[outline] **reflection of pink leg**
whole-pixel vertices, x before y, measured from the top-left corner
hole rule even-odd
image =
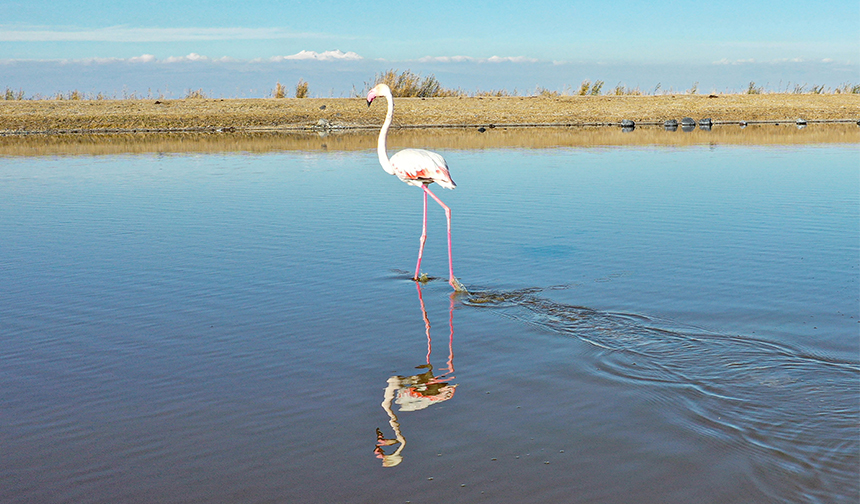
[[[415,273],[413,280],[418,280],[420,273],[420,267],[423,254],[424,245],[426,241],[427,212],[427,194],[425,191],[424,195],[423,210],[423,219],[422,234],[420,238],[420,245],[416,268]],[[425,190],[426,192],[426,186],[423,186]]]
[[[425,330],[427,338],[427,364],[430,365],[430,359],[432,348],[432,344],[430,332],[431,325],[429,320],[423,299],[422,292],[420,285],[421,284],[416,282],[416,286],[418,293],[419,300],[423,318],[425,325]]]
[[[452,251],[451,240],[451,210],[433,193],[426,186],[423,186],[425,194],[425,228],[426,226],[426,195],[429,194],[445,211],[447,223],[448,244],[449,266],[449,283],[457,289],[457,287],[454,283],[455,281],[453,271]],[[423,240],[422,242],[422,250],[423,248]]]
[[[454,301],[454,297],[453,293],[450,299],[449,314],[449,326],[450,330],[449,341],[449,354],[447,364],[448,368],[445,374],[450,374],[454,372],[453,361],[453,342],[454,330],[453,321]],[[451,376],[450,378],[452,379],[455,377]]]

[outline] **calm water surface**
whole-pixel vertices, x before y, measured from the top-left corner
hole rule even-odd
[[[421,192],[382,172],[372,151],[313,153],[128,155],[0,158],[0,501],[9,503],[218,502],[857,502],[860,492],[860,200],[859,148],[853,146],[632,148],[446,151],[458,189],[436,191],[454,211],[454,270],[472,294],[450,297],[442,211],[432,205],[423,270],[436,279],[420,286],[409,280],[420,234]]]

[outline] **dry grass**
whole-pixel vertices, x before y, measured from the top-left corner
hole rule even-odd
[[[557,95],[520,97],[494,96],[426,98],[398,98],[394,122],[395,127],[500,126],[616,124],[625,119],[641,123],[660,123],[667,119],[710,117],[715,123],[746,121],[793,121],[799,117],[809,121],[860,120],[860,94],[767,94],[709,95],[679,95],[565,96]],[[378,128],[384,118],[385,108],[367,108],[363,98],[247,99],[208,99],[198,95],[193,98],[178,100],[0,100],[0,133],[46,132],[211,130],[246,131],[314,129],[322,118],[333,128]]]
[[[276,85],[275,89],[273,90],[272,97],[277,99],[281,99],[286,97],[286,88],[279,82],[277,82]]]
[[[299,79],[298,83],[296,85],[296,90],[295,92],[296,98],[302,99],[308,97],[309,84],[305,81],[303,79]]]

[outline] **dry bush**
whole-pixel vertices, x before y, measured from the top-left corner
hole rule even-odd
[[[24,100],[24,94],[23,90],[15,91],[8,87],[7,87],[5,91],[5,100]]]
[[[605,81],[600,80],[596,80],[592,85],[592,81],[585,79],[581,84],[578,91],[578,95],[583,96],[589,95],[596,96],[601,94],[601,91]]]
[[[276,98],[285,98],[286,94],[286,90],[284,86],[279,82],[278,83],[277,81],[275,90],[273,92],[273,97]]]
[[[515,96],[504,89],[498,90],[490,90],[486,91],[480,90],[474,92],[473,96],[478,97],[502,97]]]
[[[407,70],[400,73],[395,69],[390,69],[380,74],[377,74],[374,79],[374,84],[384,83],[388,85],[391,90],[394,97],[434,97],[459,96],[464,94],[458,90],[443,88],[433,74],[423,78],[419,75]],[[366,82],[366,88],[370,87]]]
[[[536,88],[535,95],[546,98],[551,98],[560,97],[560,92],[551,90],[539,86]]]
[[[589,80],[584,80],[581,84],[578,93],[578,95],[583,96],[587,95],[590,87],[591,87],[591,81]]]
[[[299,79],[298,83],[296,84],[296,88],[295,92],[296,94],[296,98],[307,98],[308,94],[309,84],[305,81],[303,79]]]
[[[845,83],[837,87],[834,91],[834,93],[839,94],[860,94],[860,84],[855,84]]]
[[[620,83],[613,89],[612,94],[618,96],[627,95],[631,95],[638,96],[643,94],[639,87],[634,88],[626,87]],[[655,89],[655,95],[660,86],[659,83]]]

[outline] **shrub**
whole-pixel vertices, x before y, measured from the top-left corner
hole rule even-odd
[[[296,98],[305,98],[308,96],[308,92],[309,84],[305,81],[303,79],[299,79],[298,83],[296,84],[296,88],[295,92],[296,94]]]
[[[849,83],[845,83],[834,90],[834,92],[839,94],[843,93],[848,94],[860,94],[860,84],[855,84],[853,85]]]
[[[641,95],[642,93],[639,88],[633,88],[625,87],[620,83],[614,88],[613,93],[615,95]],[[659,83],[658,86],[655,90],[659,88]]]
[[[187,90],[185,98],[188,99],[204,99],[208,96],[203,92],[202,88],[195,90]],[[134,95],[132,95],[131,99],[134,99]]]
[[[401,73],[394,69],[390,69],[380,74],[377,74],[374,79],[374,84],[384,83],[388,85],[391,90],[394,97],[431,97],[454,96],[463,95],[460,91],[443,88],[438,80],[432,74],[423,78],[419,75],[407,70]]]
[[[536,95],[541,97],[550,98],[557,97],[561,95],[558,91],[554,91],[538,86],[536,89]]]
[[[581,83],[580,88],[578,94],[581,96],[587,95],[589,89],[591,85],[591,81],[589,80],[585,80]]]
[[[504,89],[496,90],[483,91],[479,90],[475,92],[473,96],[478,97],[503,97],[512,96],[508,91]]]
[[[279,81],[278,83],[277,81],[275,90],[273,92],[273,97],[276,98],[285,98],[286,92],[285,88]]]
[[[23,100],[24,96],[23,90],[15,91],[8,87],[7,87],[5,91],[5,100]]]

